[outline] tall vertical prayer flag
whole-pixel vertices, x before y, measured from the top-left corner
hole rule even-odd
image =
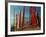
[[[35,12],[36,14],[36,9],[35,8],[31,6],[30,9],[31,20],[33,20],[31,22],[33,26],[37,25],[36,15]]]

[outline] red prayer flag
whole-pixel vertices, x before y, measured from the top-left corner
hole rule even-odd
[[[36,25],[37,24],[36,20],[37,22],[36,18],[36,14],[34,13],[36,13],[36,9],[34,7],[30,7],[30,13],[32,21],[31,20],[32,24],[32,25]]]

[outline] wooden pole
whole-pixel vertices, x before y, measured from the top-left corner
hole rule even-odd
[[[23,9],[23,14],[22,25],[22,31],[24,27],[24,19],[25,9],[25,5]]]

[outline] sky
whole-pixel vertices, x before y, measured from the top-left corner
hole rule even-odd
[[[14,15],[14,11],[15,13],[15,15],[19,13],[19,11],[20,9],[23,14],[23,10],[24,6],[19,6],[11,5],[10,8],[10,19],[11,23],[10,21],[11,25],[13,25]],[[30,6],[25,6],[25,17],[29,17],[30,16],[30,12],[29,14],[30,10],[29,12],[30,9]],[[36,8],[37,12],[40,17],[41,13],[41,7],[33,7]]]

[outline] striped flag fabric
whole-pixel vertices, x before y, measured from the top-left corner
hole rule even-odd
[[[17,29],[21,28],[19,27],[20,25],[20,14],[18,12],[17,17]]]

